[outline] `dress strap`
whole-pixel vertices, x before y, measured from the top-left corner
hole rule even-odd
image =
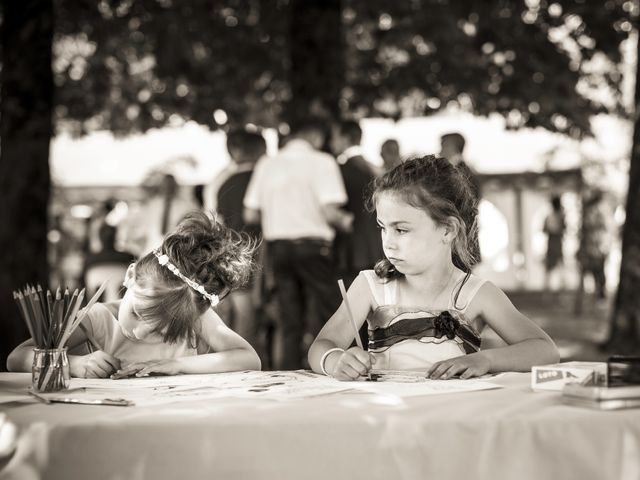
[[[466,274],[463,275],[453,288],[449,302],[449,308],[464,313],[481,287],[483,286],[486,280],[478,277],[472,274],[471,273],[465,283],[464,281]],[[456,296],[460,290],[460,292],[456,302]]]
[[[395,303],[396,289],[397,282],[390,280],[382,280],[377,276],[373,270],[365,270],[360,272],[366,279],[374,301],[379,306],[389,305]]]
[[[390,305],[396,303],[397,281],[393,280],[388,280],[383,283],[383,287],[384,305]]]
[[[371,294],[374,300],[378,306],[384,305],[384,291],[380,291],[379,285],[376,280],[377,278],[373,270],[366,270],[361,272],[361,275],[363,275],[367,281]]]

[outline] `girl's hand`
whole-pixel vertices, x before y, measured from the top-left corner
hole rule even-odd
[[[328,357],[325,362],[325,369],[334,379],[350,381],[354,380],[368,373],[372,366],[374,359],[368,352],[356,346],[355,346],[341,353],[339,352]]]
[[[132,376],[139,377],[148,376],[153,374],[174,375],[181,373],[177,359],[166,359],[164,360],[158,360],[132,363],[114,373],[111,377],[113,379],[119,379]]]
[[[489,372],[491,367],[489,360],[479,352],[461,356],[434,363],[427,372],[427,377],[431,379],[448,379],[458,375],[462,379],[466,379],[483,375]]]
[[[120,360],[101,350],[99,350],[83,356],[70,356],[69,360],[70,376],[84,378],[107,378],[120,368]]]

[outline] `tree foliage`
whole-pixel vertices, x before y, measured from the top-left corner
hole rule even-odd
[[[362,2],[351,0],[346,11],[350,49],[348,82],[350,98],[348,110],[363,109],[363,115],[387,114],[393,116],[429,115],[452,103],[482,115],[498,112],[506,117],[507,125],[513,128],[538,126],[576,136],[589,132],[589,116],[605,111],[621,113],[620,44],[628,35],[631,2],[605,2],[599,8],[586,1],[476,1],[455,2],[419,0],[392,3],[377,1]],[[608,89],[613,96],[608,104],[585,96],[588,86]]]
[[[319,110],[347,117],[429,115],[453,104],[482,115],[499,111],[512,128],[539,126],[577,136],[590,133],[589,116],[602,112],[625,113],[621,96],[620,45],[630,34],[635,3],[625,0],[608,0],[596,6],[585,0],[468,1],[434,0],[381,1],[333,0],[329,2],[289,0],[182,0],[56,0],[55,75],[57,88],[56,117],[58,124],[81,134],[100,127],[124,134],[189,119],[216,129],[227,117],[230,124],[252,123],[275,127],[294,112]],[[328,9],[341,15],[341,32],[335,32],[322,20]],[[308,60],[323,55],[328,61],[303,64],[305,48]],[[595,91],[610,93],[604,97],[591,94]],[[314,37],[322,42],[306,42]]]
[[[271,125],[280,114],[283,103],[291,97],[289,85],[285,82],[288,12],[281,2],[192,0],[188,2],[147,0],[129,1],[57,0],[55,46],[56,118],[62,126],[80,134],[96,129],[107,129],[120,134],[142,131],[187,119],[215,128],[214,113],[220,110],[232,123],[253,123]]]

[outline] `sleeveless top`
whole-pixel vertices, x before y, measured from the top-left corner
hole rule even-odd
[[[128,338],[122,333],[117,319],[105,304],[97,303],[88,312],[88,320],[83,322],[97,342],[105,352],[119,359],[124,367],[130,363],[154,360],[169,359],[197,355],[197,350],[190,345],[188,341],[184,340],[173,343],[165,343],[159,338],[149,341],[135,341]]]
[[[433,363],[480,350],[480,336],[476,326],[466,318],[465,311],[485,281],[471,274],[460,290],[464,275],[455,284],[449,296],[449,304],[446,310],[429,309],[396,304],[398,282],[396,279],[388,280],[379,278],[372,269],[359,273],[366,278],[373,298],[377,306],[367,319],[369,339],[368,349],[375,357],[374,369],[405,370],[427,370]],[[460,291],[456,302],[455,296]]]

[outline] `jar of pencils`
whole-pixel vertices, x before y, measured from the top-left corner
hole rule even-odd
[[[67,353],[67,347],[59,348],[46,349],[34,348],[34,356],[32,368],[32,386],[35,391],[42,392],[51,392],[63,390],[68,388],[70,379],[68,358]]]

